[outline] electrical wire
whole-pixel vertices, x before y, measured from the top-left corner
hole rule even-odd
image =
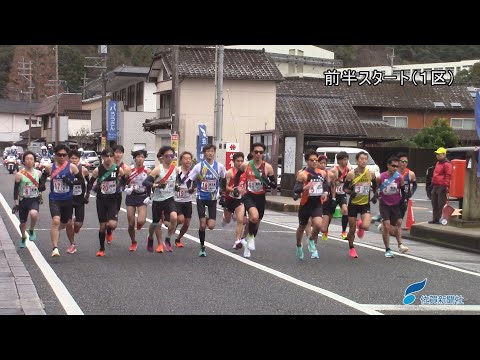
[[[235,140],[236,143],[238,143],[237,135],[236,131],[235,122],[233,118],[232,108],[230,99],[229,90],[228,88],[227,90],[227,94],[229,103],[229,107],[231,115],[231,117],[233,125]]]

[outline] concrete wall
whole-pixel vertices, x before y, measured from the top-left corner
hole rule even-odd
[[[155,135],[149,132],[145,132],[143,129],[143,124],[147,118],[153,118],[156,114],[153,112],[129,112],[119,112],[119,130],[117,143],[124,145],[126,157],[127,159],[129,157],[135,143],[146,143],[146,151],[157,151],[158,149],[155,143]]]
[[[20,133],[27,130],[29,128],[25,120],[29,118],[29,114],[16,114],[0,113],[0,142],[15,142],[21,140]],[[32,116],[32,120],[38,119],[34,116]]]
[[[224,88],[223,103],[224,107],[223,114],[223,143],[228,142],[240,143],[240,151],[246,151],[249,147],[250,142],[249,131],[270,130],[275,128],[276,85],[273,81],[224,80]],[[179,152],[186,150],[196,153],[198,129],[198,124],[203,123],[207,125],[207,136],[213,136],[215,131],[214,116],[214,79],[185,79],[180,85],[179,89],[180,129],[180,135]]]

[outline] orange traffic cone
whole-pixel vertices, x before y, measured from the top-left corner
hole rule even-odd
[[[404,229],[409,230],[411,229],[411,227],[415,222],[414,216],[413,213],[413,202],[410,198],[408,201],[407,212],[407,214],[406,225]]]

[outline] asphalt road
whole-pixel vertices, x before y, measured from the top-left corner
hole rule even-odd
[[[146,252],[146,227],[137,233],[138,250],[130,253],[125,210],[120,212],[118,228],[104,258],[94,256],[98,248],[98,224],[94,197],[87,206],[84,227],[76,237],[78,252],[72,255],[66,253],[68,243],[65,232],[61,232],[58,258],[51,258],[52,247],[49,234],[51,220],[47,200],[41,207],[37,242],[26,249],[17,249],[32,277],[47,314],[81,313],[86,314],[360,314],[441,314],[449,313],[480,314],[480,255],[405,241],[411,250],[407,257],[396,253],[394,260],[385,258],[381,237],[372,229],[357,245],[358,259],[348,258],[348,245],[338,238],[340,231],[335,222],[331,228],[328,242],[319,241],[320,260],[310,259],[305,246],[305,260],[301,261],[295,257],[294,233],[297,222],[295,214],[267,212],[256,241],[257,249],[249,260],[242,258],[242,251],[231,249],[234,239],[234,226],[220,227],[221,211],[217,211],[217,229],[207,232],[207,258],[198,258],[198,219],[195,205],[193,218],[183,250],[174,248],[172,253],[157,254]],[[419,306],[421,295],[461,295],[465,305],[451,306]],[[0,192],[11,207],[13,203],[13,177],[0,168]],[[428,278],[426,289],[418,293],[414,305],[404,306],[402,302],[407,286]],[[0,213],[14,242],[18,244],[18,232],[9,215],[12,211],[1,206]],[[421,187],[415,197],[422,198]],[[425,209],[425,219],[432,215]],[[44,258],[44,264],[40,261],[33,258]],[[147,217],[151,220],[151,206]],[[52,274],[44,267],[52,268]],[[421,216],[417,210],[415,216]]]

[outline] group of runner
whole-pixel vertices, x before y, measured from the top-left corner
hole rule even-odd
[[[312,259],[318,259],[319,255],[317,247],[318,236],[322,231],[322,239],[327,241],[329,224],[338,205],[342,214],[342,239],[348,240],[350,257],[358,259],[358,254],[354,246],[355,232],[359,238],[363,238],[365,231],[369,229],[371,223],[370,202],[375,203],[379,201],[380,214],[382,223],[380,228],[385,248],[385,257],[390,258],[395,257],[390,248],[390,236],[395,236],[398,246],[398,250],[403,254],[410,249],[402,244],[401,229],[401,224],[407,208],[407,202],[417,189],[415,173],[407,168],[408,160],[407,155],[403,153],[390,157],[387,162],[387,170],[378,176],[371,170],[367,168],[368,153],[361,151],[356,154],[357,167],[353,169],[348,164],[348,154],[342,151],[336,155],[338,164],[330,170],[326,170],[327,156],[319,155],[313,150],[305,152],[305,160],[308,166],[296,173],[296,182],[293,190],[295,198],[301,197],[298,215],[299,223],[296,233],[296,256],[300,259],[304,258],[302,239],[306,232],[308,247]],[[347,224],[349,228],[348,234],[346,230]]]
[[[193,155],[185,150],[179,157],[180,166],[174,166],[175,152],[171,146],[162,146],[157,154],[160,164],[151,170],[144,166],[146,150],[132,151],[134,163],[131,167],[123,162],[124,148],[119,144],[101,151],[101,164],[90,174],[80,163],[80,154],[59,143],[54,150],[54,162],[41,172],[34,168],[35,153],[28,151],[23,155],[24,169],[15,175],[13,213],[19,212],[21,237],[19,248],[25,248],[27,236],[31,242],[37,240],[35,229],[42,192],[46,190],[46,182],[50,178],[49,206],[52,219],[50,235],[53,247],[52,257],[61,256],[58,247],[60,231],[65,228],[70,245],[66,251],[73,255],[77,250],[75,236],[81,229],[85,215],[85,205],[89,203],[91,191],[96,193],[96,206],[99,225],[99,249],[95,256],[104,257],[106,251],[105,242],[112,243],[123,198],[121,194],[126,193],[125,204],[127,208],[128,230],[131,241],[130,251],[136,251],[138,243],[136,236],[146,223],[147,205],[152,204],[152,223],[149,227],[147,238],[147,251],[154,252],[154,233],[157,239],[156,253],[172,252],[171,240],[179,224],[183,226],[174,242],[177,248],[183,248],[182,237],[188,230],[192,216],[193,194],[196,190],[196,200],[199,219],[200,257],[206,257],[205,240],[206,228],[215,229],[217,200],[225,195],[223,223],[230,222],[232,212],[236,214],[237,227],[235,249],[244,248],[244,257],[250,257],[250,251],[255,250],[255,237],[265,209],[267,187],[276,188],[276,183],[272,166],[264,161],[265,145],[257,142],[252,148],[253,160],[245,163],[243,153],[235,153],[235,167],[227,172],[224,165],[215,160],[216,146],[209,143],[202,148],[204,159],[192,167]],[[161,224],[167,226],[167,234],[162,242]],[[241,237],[244,232],[244,214],[248,214],[248,224],[245,228],[245,237]],[[26,230],[27,217],[30,217],[30,229]]]

